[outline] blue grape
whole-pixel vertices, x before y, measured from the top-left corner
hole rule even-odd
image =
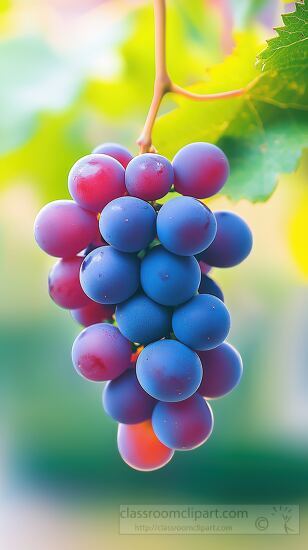
[[[200,255],[199,259],[212,266],[224,268],[228,267],[232,267],[242,262],[249,254],[252,248],[252,233],[245,221],[240,217],[232,212],[224,211],[215,212],[215,216],[217,223],[217,232],[214,240],[207,250]]]
[[[212,144],[203,142],[198,142],[185,145],[175,156],[172,163],[174,171],[174,186],[176,191],[181,194],[191,196],[198,198],[207,198],[217,193],[224,186],[229,174],[229,164],[227,158],[221,149]]]
[[[172,402],[181,401],[188,398],[196,391],[200,384],[202,376],[202,372],[201,363],[197,354],[187,347],[176,340],[160,340],[145,347],[141,352],[137,360],[136,370],[138,379],[144,390],[158,400]]]
[[[212,212],[203,204],[194,198],[188,197],[176,197],[163,205],[158,214],[157,219],[157,229],[158,237],[164,247],[173,253],[185,256],[191,256],[199,253],[208,247],[214,239],[216,232],[216,221]]]
[[[222,291],[218,284],[211,278],[209,276],[202,274],[201,277],[201,282],[198,290],[199,294],[210,294],[217,297],[218,298],[222,301],[224,302],[224,296]]]
[[[213,415],[210,407],[204,399],[197,393],[184,401],[174,403],[158,402],[153,411],[152,420],[153,429],[157,437],[163,444],[172,449],[179,450],[190,450],[199,446],[207,440],[211,434],[213,427]]]
[[[103,143],[97,146],[92,152],[94,154],[104,154],[112,157],[122,164],[123,168],[125,168],[133,157],[131,153],[123,146],[119,144],[115,143],[111,143]]]
[[[194,257],[188,257],[178,256],[166,250],[161,246],[155,246],[145,257],[141,264],[141,284],[144,291],[147,295],[155,301],[163,305],[171,306],[175,306],[187,301],[197,292],[201,278],[201,273],[199,265],[197,261]]]
[[[100,217],[99,224],[100,230],[104,240],[117,249],[123,252],[137,252],[147,247],[151,241],[155,238],[156,232],[156,213],[153,207],[143,200],[133,197],[126,196],[111,201],[103,210]]]
[[[241,357],[237,350],[228,343],[224,343],[212,350],[198,352],[203,368],[203,380],[197,391],[206,398],[212,399],[221,397],[227,394],[235,388],[240,381],[243,370],[243,366]]]
[[[170,309],[155,302],[143,293],[138,293],[128,300],[117,306],[116,311],[116,320],[119,328],[123,335],[130,340],[142,344],[147,344],[153,341],[158,340],[170,334],[171,328],[171,322],[172,312]]]
[[[102,381],[111,380],[117,377],[130,367],[131,359],[131,347],[130,343],[120,332],[117,327],[106,323],[98,323],[84,329],[77,337],[74,342],[72,350],[72,360],[75,368],[78,373],[85,378],[92,381]]]
[[[139,273],[140,267],[138,258],[130,254],[122,253],[108,245],[97,248],[87,255],[82,264],[80,274],[80,279],[81,285],[85,293],[94,301],[105,304],[116,304],[126,300],[135,293],[139,285]]]
[[[138,380],[134,369],[127,369],[122,375],[106,384],[103,393],[103,405],[105,412],[115,420],[124,424],[133,424],[138,423],[150,418],[154,407],[157,401],[146,393],[141,386]]]
[[[214,348],[221,344],[227,336],[230,328],[230,316],[226,307],[222,301],[216,297],[209,294],[201,294],[194,297],[186,303],[178,307],[174,312],[172,322],[173,330],[176,337],[182,342],[193,349],[198,350],[206,350]]]

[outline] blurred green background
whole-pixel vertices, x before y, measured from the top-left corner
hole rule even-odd
[[[0,0],[0,118],[1,284],[0,485],[1,549],[72,548],[173,547],[219,548],[258,547],[307,548],[308,536],[304,523],[308,516],[308,371],[308,254],[307,241],[308,200],[307,177],[308,161],[295,134],[287,162],[271,158],[271,168],[252,159],[250,146],[233,156],[234,175],[226,194],[237,202],[223,196],[208,201],[212,209],[228,208],[244,216],[254,233],[254,249],[247,262],[231,270],[214,270],[214,278],[222,285],[232,317],[231,342],[242,352],[245,370],[241,385],[229,396],[212,402],[216,429],[207,444],[191,453],[178,453],[165,469],[147,474],[130,470],[122,461],[116,449],[116,425],[102,413],[100,384],[87,383],[75,374],[70,361],[71,344],[80,329],[66,312],[59,309],[47,296],[47,273],[54,260],[45,256],[34,244],[32,230],[35,214],[45,202],[68,196],[66,177],[72,163],[102,141],[118,141],[137,153],[135,142],[142,126],[151,97],[154,72],[152,3],[143,1],[57,0]],[[270,0],[179,0],[168,3],[168,59],[172,76],[180,85],[207,85],[211,69],[221,89],[229,89],[242,77],[248,83],[254,76],[255,55],[274,34],[272,27],[281,24],[280,13],[294,9],[294,4]],[[301,537],[132,537],[118,536],[118,505],[128,503],[211,503],[298,503],[302,504]],[[169,96],[165,101],[153,136],[160,152],[169,156],[193,134],[230,145],[230,135],[218,132],[237,101],[192,107]],[[288,122],[284,130],[291,142],[293,127]],[[280,169],[279,183],[272,195]],[[228,62],[235,50],[235,61]]]

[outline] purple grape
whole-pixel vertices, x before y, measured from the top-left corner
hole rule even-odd
[[[203,368],[203,377],[201,385],[197,391],[206,398],[218,398],[227,394],[235,388],[241,379],[243,368],[241,357],[237,350],[228,343],[224,343],[212,350],[198,352]]]
[[[223,268],[232,267],[242,262],[249,254],[252,248],[252,233],[245,221],[241,217],[231,212],[225,211],[215,212],[215,216],[217,223],[217,232],[214,240],[207,250],[200,254],[199,259],[212,266]]]
[[[38,245],[49,255],[64,258],[69,258],[74,256],[86,248],[91,241],[96,238],[98,227],[98,222],[95,214],[83,209],[73,201],[67,200],[58,200],[48,204],[41,209],[36,218],[34,228],[35,238]]]
[[[222,301],[224,302],[224,296],[222,291],[218,284],[211,278],[206,275],[202,274],[201,277],[201,282],[198,290],[199,294],[210,294],[217,297],[218,298]]]
[[[174,178],[174,186],[176,191],[181,194],[191,196],[197,198],[205,198],[210,197],[218,193],[225,183],[229,174],[229,164],[227,158],[221,149],[212,144],[203,142],[197,142],[185,146],[176,154],[173,160]]]
[[[135,424],[151,418],[152,412],[157,401],[146,393],[141,386],[138,380],[134,369],[129,369],[117,378],[111,381],[106,384],[103,393],[103,405],[105,412],[115,420],[124,424]]]
[[[131,353],[131,347],[130,343],[120,332],[116,327],[106,323],[99,323],[86,328],[76,337],[72,350],[72,358],[75,369],[80,375],[89,380],[94,381],[101,381],[112,380],[122,374],[126,369],[130,367]]]
[[[119,144],[115,143],[104,143],[99,145],[93,150],[92,154],[103,154],[112,157],[118,161],[123,167],[125,169],[130,161],[133,157],[131,153],[123,146]]]
[[[152,417],[153,430],[160,441],[168,447],[177,450],[191,450],[203,444],[210,437],[213,427],[213,415],[210,407],[204,399],[197,393],[184,401],[173,403],[160,402],[155,406]]]
[[[125,174],[125,183],[129,194],[133,196],[137,197],[146,201],[153,201],[163,197],[168,193],[173,183],[174,177],[172,165],[166,158],[160,155],[151,153],[146,153],[133,158],[127,166]]]

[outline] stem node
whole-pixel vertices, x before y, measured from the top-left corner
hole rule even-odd
[[[222,92],[210,94],[200,94],[192,92],[175,84],[170,77],[167,69],[166,56],[166,0],[154,0],[155,43],[155,76],[153,94],[152,99],[143,130],[137,141],[139,148],[139,154],[150,152],[158,152],[152,143],[152,132],[162,99],[168,93],[174,93],[195,101],[206,101],[220,99],[226,99],[241,96],[248,92],[252,86],[253,82],[243,88]]]

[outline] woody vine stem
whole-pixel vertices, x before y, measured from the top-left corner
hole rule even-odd
[[[152,143],[152,132],[162,99],[168,93],[174,93],[195,101],[207,101],[240,96],[247,92],[250,86],[229,91],[210,94],[197,94],[183,88],[173,82],[168,73],[166,58],[166,0],[154,0],[155,41],[155,77],[153,95],[148,114],[142,132],[137,141],[140,154],[148,152],[157,152]]]

